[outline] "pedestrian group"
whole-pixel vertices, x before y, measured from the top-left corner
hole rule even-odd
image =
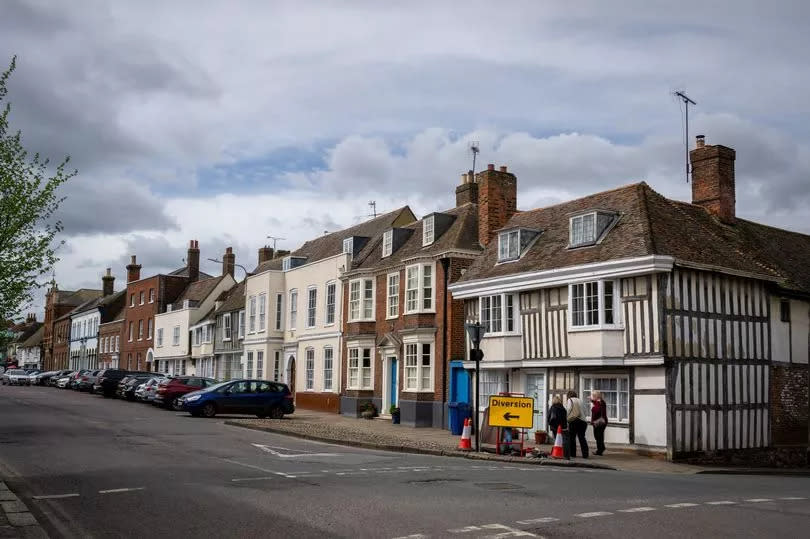
[[[583,459],[589,457],[589,449],[585,435],[588,427],[588,420],[585,414],[585,407],[575,391],[569,391],[566,396],[565,405],[559,396],[553,396],[552,405],[549,411],[548,421],[552,435],[558,431],[558,427],[562,427],[564,455],[567,460],[577,455],[576,445],[578,439]],[[590,421],[596,442],[596,448],[595,455],[601,456],[605,452],[604,433],[608,423],[607,412],[607,406],[600,391],[596,390],[591,393],[591,414]]]

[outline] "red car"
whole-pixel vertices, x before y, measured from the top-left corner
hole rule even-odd
[[[159,384],[155,394],[153,404],[166,408],[174,408],[176,399],[188,393],[208,387],[217,383],[217,380],[195,376],[177,376],[168,378]],[[177,409],[180,409],[178,405]]]

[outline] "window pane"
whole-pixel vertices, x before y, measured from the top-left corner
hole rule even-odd
[[[614,324],[613,305],[614,299],[613,292],[613,281],[604,281],[604,302],[605,324]]]
[[[518,258],[519,254],[519,231],[516,230],[508,233],[509,240],[508,253],[508,257],[511,259]]]
[[[431,380],[431,345],[426,343],[422,345],[422,355],[420,369],[421,367],[421,387],[420,389],[428,391],[433,389],[430,384]]]
[[[571,301],[572,303],[572,326],[582,326],[585,324],[584,319],[584,284],[576,284],[571,287],[572,295]]]
[[[506,332],[514,332],[514,295],[506,295],[506,313],[505,311],[506,318]]]
[[[432,266],[428,265],[422,266],[423,276],[423,309],[429,310],[433,308],[433,296],[432,292],[433,288]]]
[[[417,372],[418,368],[417,363],[417,356],[418,346],[415,344],[407,344],[405,348],[405,379],[406,383],[405,385],[406,389],[416,389],[417,379]]]
[[[502,296],[498,295],[491,297],[491,321],[492,331],[497,333],[502,331]]]
[[[583,242],[586,243],[595,241],[595,222],[594,224],[595,214],[590,214],[582,216],[582,234]]]

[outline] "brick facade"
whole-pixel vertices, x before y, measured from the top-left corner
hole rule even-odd
[[[115,368],[119,366],[119,357],[121,344],[124,338],[123,329],[124,325],[123,320],[116,320],[111,322],[99,325],[99,341],[104,343],[106,339],[110,339],[110,349],[108,351],[99,347],[99,368]],[[118,348],[116,351],[116,339],[117,338]]]
[[[476,175],[476,181],[478,185],[479,223],[479,241],[483,247],[488,245],[499,229],[503,227],[516,212],[517,194],[517,180],[515,175],[507,172],[507,167],[503,166],[496,172],[494,164],[489,164],[487,169]]]
[[[807,364],[786,364],[774,363],[771,368],[770,398],[771,406],[771,425],[772,441],[774,445],[808,445],[808,423],[810,419],[808,415],[808,396],[810,392],[809,380],[810,370]]]
[[[689,153],[692,169],[692,203],[702,206],[715,215],[723,222],[732,223],[735,217],[735,168],[734,164],[736,156],[735,150],[721,145],[705,145],[703,137],[699,136],[697,140],[697,147]]]

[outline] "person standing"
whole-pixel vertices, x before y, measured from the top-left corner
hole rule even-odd
[[[591,397],[592,406],[591,411],[591,423],[593,427],[597,447],[595,454],[600,456],[605,452],[604,437],[604,433],[608,423],[607,412],[607,407],[600,391],[597,390],[592,392]]]
[[[563,433],[563,445],[564,459],[570,460],[569,451],[569,433],[567,419],[567,412],[562,403],[562,399],[558,396],[552,397],[552,405],[549,410],[548,420],[551,439],[555,440],[558,429],[558,427],[562,427]]]
[[[569,449],[571,457],[576,457],[576,440],[579,440],[583,458],[588,458],[589,450],[585,436],[587,427],[587,422],[582,401],[578,397],[576,391],[569,391],[567,394],[567,400],[565,406],[570,433],[569,438]]]

